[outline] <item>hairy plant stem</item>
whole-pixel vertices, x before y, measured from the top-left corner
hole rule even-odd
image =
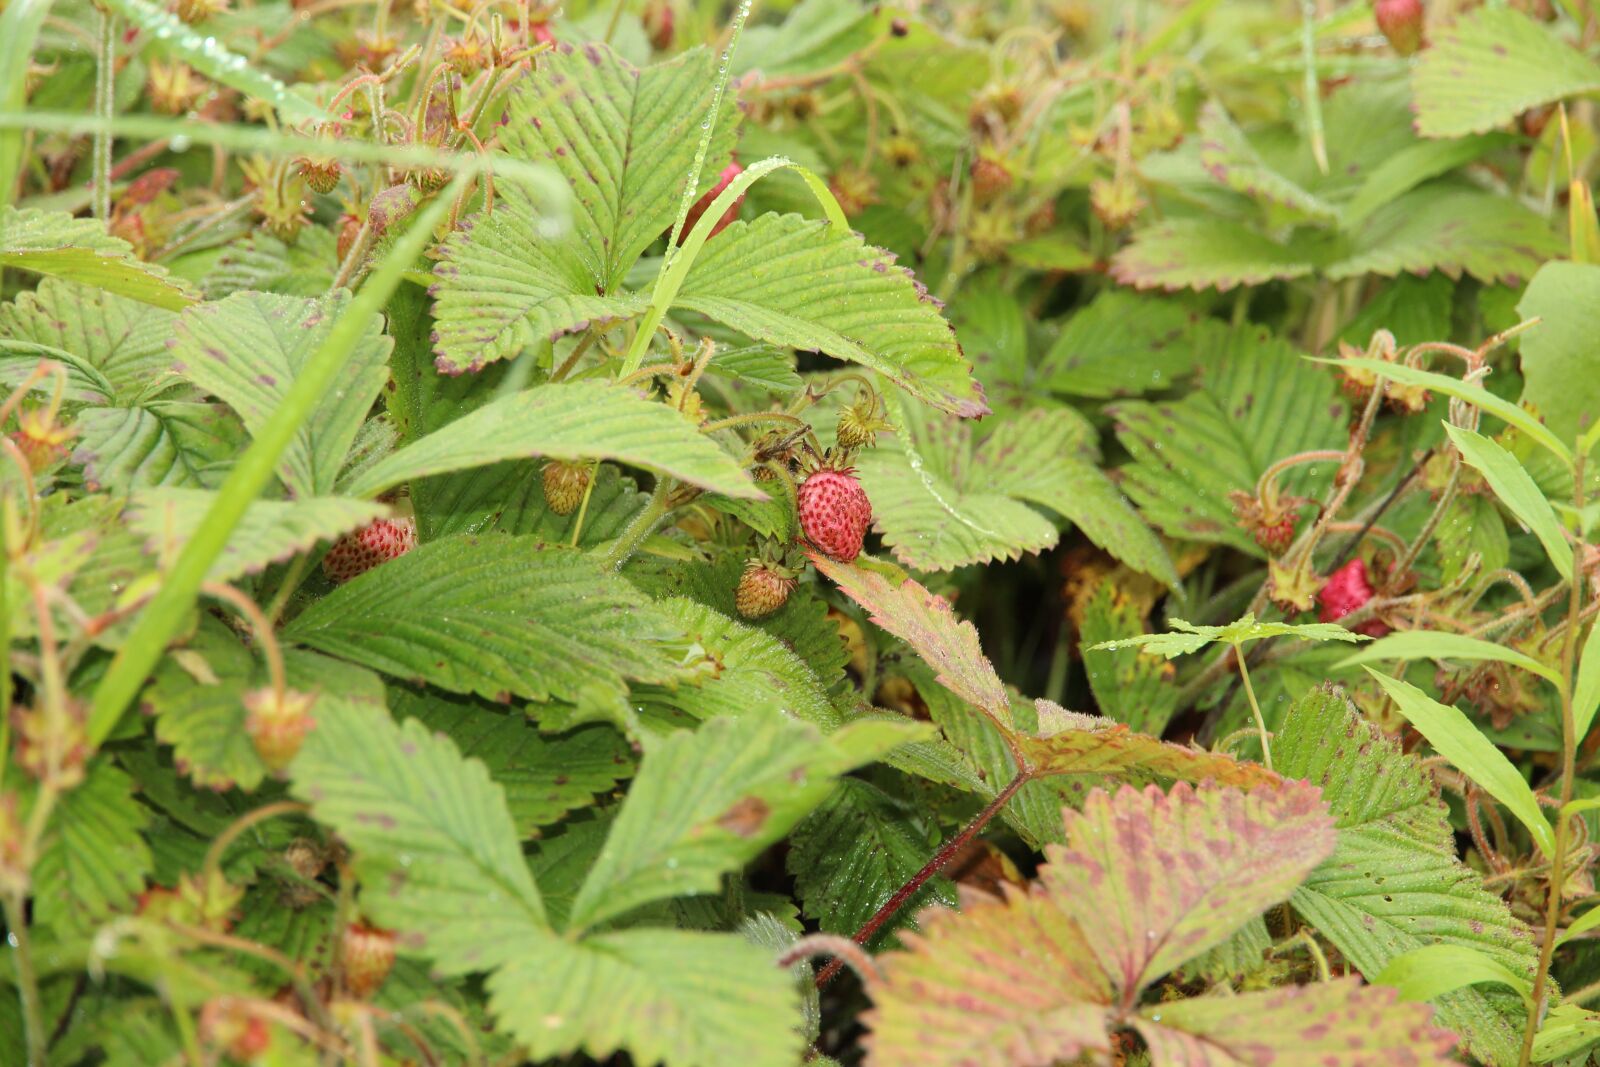
[[[947,865],[958,852],[996,816],[1016,793],[1032,776],[1032,770],[1022,769],[964,828],[942,846],[925,865],[893,894],[853,936],[854,943],[865,945],[876,932],[904,906],[906,902]],[[819,989],[832,980],[844,965],[842,958],[836,958],[817,975],[816,983]]]
[[[1253,687],[1245,661],[1245,655],[1240,644],[1234,643],[1232,647],[1245,693],[1252,711],[1261,743],[1264,765],[1268,771],[1272,771],[1273,767],[1267,727]]]
[[[13,953],[25,1028],[28,1054],[28,1067],[43,1067],[46,1063],[47,1035],[44,1029],[41,998],[31,950],[31,941],[26,922],[24,900],[20,893],[7,895],[4,905],[5,918],[14,947]]]
[[[1544,1003],[1561,911],[1569,822],[1564,809],[1572,800],[1577,749],[1574,697],[1577,642],[1584,584],[1582,580],[1585,545],[1580,533],[1573,546],[1573,580],[1570,584],[1566,631],[1562,652],[1562,683],[1560,690],[1563,746],[1560,798],[1547,892],[1545,921],[1518,1067],[1529,1067],[1535,1038],[1544,1010]],[[1580,515],[1585,505],[1584,478],[1586,457],[1580,448],[1574,460],[1574,508]]]
[[[110,10],[100,9],[98,13],[98,34],[96,46],[96,70],[95,101],[96,115],[108,125],[94,134],[92,155],[93,211],[95,218],[109,220],[111,212],[112,133],[110,127],[115,112],[115,67],[117,34],[116,17]]]
[[[259,823],[280,815],[309,813],[309,805],[294,801],[278,801],[253,810],[241,816],[224,829],[212,842],[205,855],[202,868],[203,885],[219,874],[222,860],[227,848],[246,830]]]
[[[605,566],[613,570],[619,570],[671,509],[668,501],[670,494],[670,479],[661,476],[657,481],[648,503],[635,517],[619,537],[605,557]]]

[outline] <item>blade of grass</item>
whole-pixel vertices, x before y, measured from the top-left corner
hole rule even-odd
[[[350,349],[375,314],[380,313],[412,263],[422,253],[469,177],[462,173],[410,222],[409,226],[372,273],[324,341],[308,359],[280,405],[231,470],[206,518],[182,551],[162,585],[146,607],[94,693],[87,727],[92,746],[102,743],[143,684],[191,608],[208,571],[246,511],[272,479],[279,460],[299,428],[338,378]]]

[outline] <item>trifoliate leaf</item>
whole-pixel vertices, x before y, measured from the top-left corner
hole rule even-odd
[[[882,755],[924,732],[911,724],[864,720],[824,737],[812,727],[768,712],[711,720],[695,732],[681,731],[646,745],[646,758],[607,840],[572,907],[569,923],[586,928],[655,900],[717,890],[723,872],[739,867],[782,836],[830,792],[834,777]]]
[[[643,313],[648,298],[620,289],[629,269],[647,246],[672,225],[714,91],[716,58],[710,50],[695,50],[640,72],[601,43],[576,49],[563,45],[542,60],[538,75],[522,77],[511,92],[498,133],[501,150],[520,160],[552,164],[567,179],[576,196],[571,229],[563,236],[541,227],[539,197],[513,180],[500,183],[493,212],[473,216],[445,242],[435,274],[436,350],[440,369],[455,374],[515,355],[526,345],[608,320]],[[700,178],[701,189],[710,189],[729,156],[737,123],[738,109],[724,105]]]
[[[435,431],[369,467],[347,489],[353,496],[373,495],[413,479],[534,455],[564,460],[607,459],[648,469],[726,495],[756,500],[765,496],[735,459],[687,417],[667,405],[646,399],[625,388],[597,380],[539,386],[493,401]]]
[[[1208,347],[1222,328],[1175,300],[1110,288],[1069,318],[1039,368],[1040,382],[1056,393],[1095,398],[1138,395],[1168,388],[1203,365]]]
[[[703,247],[687,275],[674,305],[699,312],[753,339],[805,351],[813,350],[874,369],[932,407],[969,419],[989,411],[951,327],[938,311],[941,307],[906,268],[894,266],[893,256],[822,220],[810,220],[794,215],[764,215],[749,223],[736,222]]]
[[[1334,846],[1331,821],[1316,789],[1297,782],[1245,794],[1233,789],[1176,787],[1168,795],[1155,788],[1090,794],[1083,813],[1064,811],[1066,845],[1050,845],[1036,885],[1000,900],[974,893],[961,912],[925,911],[922,933],[904,935],[908,950],[880,956],[886,979],[873,985],[868,1062],[876,1067],[959,1065],[970,1067],[1040,1067],[1110,1049],[1110,1029],[1131,1020],[1141,992],[1150,982],[1228,935],[1284,896]]]
[[[349,293],[342,291],[318,301],[256,293],[240,293],[219,302],[197,305],[178,319],[172,369],[233,407],[251,433],[257,434],[279,407],[303,364],[316,351],[350,303]],[[286,487],[303,496],[332,493],[350,446],[388,376],[386,364],[392,341],[383,334],[381,317],[374,315],[346,360],[338,387],[329,393],[301,426],[278,468]]]
[[[513,696],[539,701],[554,697],[578,702],[592,685],[621,696],[624,680],[667,681],[673,672],[657,642],[675,637],[678,630],[637,591],[593,557],[528,538],[493,535],[459,535],[423,545],[348,582],[309,607],[285,629],[285,638],[365,665],[400,679],[419,679],[449,691],[496,699]]]
[[[0,266],[61,278],[169,310],[178,310],[195,303],[196,297],[188,285],[169,276],[164,269],[138,260],[128,242],[108,234],[103,220],[75,218],[66,213],[8,207],[0,211]]]
[[[1512,916],[1502,899],[1482,889],[1480,875],[1460,862],[1445,805],[1418,763],[1333,691],[1315,689],[1293,707],[1272,742],[1278,771],[1320,785],[1336,821],[1337,841],[1333,855],[1312,873],[1290,901],[1363,974],[1372,979],[1395,957],[1426,944],[1457,944],[1476,949],[1518,974],[1531,978],[1537,951],[1532,932]],[[1472,986],[1438,998],[1438,1022],[1458,1032],[1467,1050],[1489,1063],[1516,1062],[1525,1012],[1521,1001],[1508,991]]]

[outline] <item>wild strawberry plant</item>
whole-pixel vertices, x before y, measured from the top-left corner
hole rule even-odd
[[[1593,203],[1597,18],[1585,4],[1241,3],[868,5],[859,1],[279,4],[264,0],[13,0],[0,14],[0,704],[0,1064],[182,1064],[1151,1065],[1587,1064],[1600,1046],[1595,824],[1600,660],[1595,444],[1600,441],[1600,225]]]

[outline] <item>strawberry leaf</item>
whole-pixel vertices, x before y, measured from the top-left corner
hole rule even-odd
[[[72,281],[170,311],[193,305],[196,298],[189,285],[168,275],[164,269],[139,261],[128,242],[110,235],[101,220],[75,218],[66,213],[8,207],[0,210],[0,267],[14,268]]]
[[[128,775],[102,758],[90,764],[84,783],[63,794],[48,823],[33,874],[33,918],[60,936],[88,933],[110,917],[130,911],[153,868],[152,853],[142,834],[152,822],[150,812],[134,798],[134,783]]]
[[[939,312],[942,305],[928,294],[907,268],[895,266],[892,255],[864,243],[857,234],[841,232],[826,221],[768,214],[748,223],[736,222],[702,247],[673,304],[705,315],[752,339],[799,350],[814,350],[873,369],[929,405],[964,418],[983,416],[989,409],[953,331]]]
[[[490,402],[440,428],[367,468],[347,489],[354,496],[371,496],[414,479],[533,455],[565,460],[606,459],[631,464],[733,497],[760,499],[765,496],[736,460],[681,413],[666,404],[645,399],[625,388],[599,381],[543,385]]]
[[[594,558],[573,551],[549,547],[536,539],[496,535],[460,535],[425,544],[350,581],[313,604],[284,630],[287,639],[357,662],[404,680],[420,679],[448,691],[497,698],[621,701],[625,679],[666,682],[673,674],[657,642],[676,636],[676,628],[637,591]]]
[[[1311,873],[1290,901],[1363,975],[1374,979],[1392,959],[1426,944],[1451,944],[1478,950],[1519,976],[1531,978],[1537,954],[1532,932],[1514,917],[1501,898],[1482,889],[1479,875],[1460,862],[1444,803],[1421,767],[1334,690],[1312,690],[1292,708],[1272,743],[1277,770],[1321,786],[1335,818],[1337,840],[1333,855]],[[1459,1033],[1466,1049],[1487,1062],[1515,1062],[1525,1014],[1521,1001],[1509,991],[1470,987],[1437,998],[1439,1023]]]
[[[320,301],[246,292],[189,309],[177,320],[172,369],[235,409],[252,435],[260,432],[283,401],[302,366],[321,345],[351,301],[348,293],[341,291]],[[329,393],[298,430],[278,469],[286,487],[298,495],[331,494],[352,442],[388,376],[386,364],[393,341],[382,333],[382,318],[374,315],[346,360],[339,388]]]
[[[436,349],[440,369],[454,374],[514,355],[531,343],[584,328],[592,322],[637,315],[647,307],[647,297],[620,289],[629,269],[646,247],[673,223],[715,82],[715,54],[703,48],[640,71],[603,45],[590,43],[577,50],[563,44],[542,61],[538,77],[522,77],[511,92],[498,133],[502,151],[519,160],[550,164],[560,171],[576,194],[571,228],[566,234],[554,233],[541,217],[542,198],[518,181],[498,182],[495,210],[472,217],[445,242],[435,274]],[[701,176],[701,187],[710,188],[731,152],[739,110],[724,106]]]
[[[776,714],[757,711],[736,717],[713,719],[695,732],[679,732],[646,744],[646,756],[604,846],[573,903],[568,922],[575,928],[587,928],[655,900],[716,891],[722,873],[745,863],[784,835],[829,793],[835,776],[878,758],[924,731],[914,725],[887,721],[858,722],[825,737],[813,728]]]

